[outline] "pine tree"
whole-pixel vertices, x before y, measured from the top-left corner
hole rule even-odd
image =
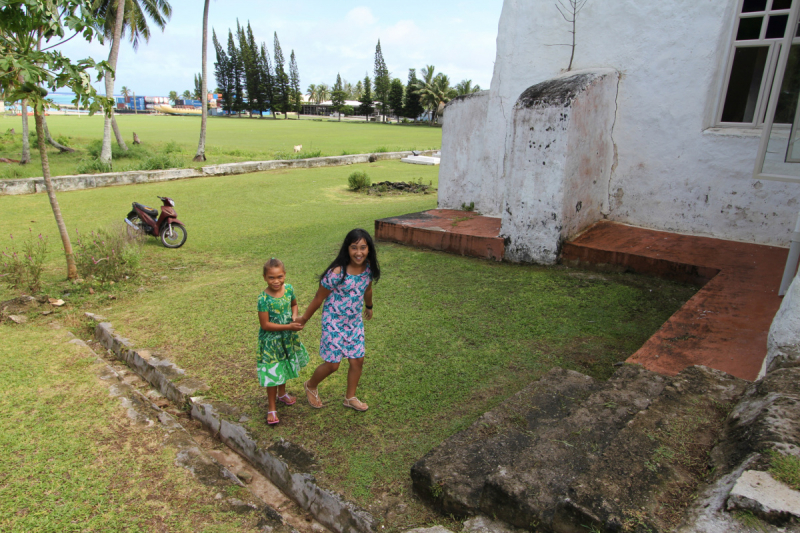
[[[292,101],[293,107],[297,114],[298,120],[300,117],[302,102],[302,93],[300,87],[300,82],[299,71],[297,66],[295,53],[292,49],[290,56],[290,84],[292,92]]]
[[[332,109],[336,111],[339,117],[339,121],[341,121],[341,115],[342,109],[344,105],[346,95],[343,89],[343,85],[341,77],[339,73],[337,73],[337,78],[332,91]]]
[[[361,104],[358,109],[358,114],[365,115],[367,121],[374,111],[372,92],[372,84],[368,75],[366,75],[363,84],[363,89],[360,101]]]
[[[420,101],[420,98],[418,86],[419,81],[416,75],[416,69],[409,69],[408,84],[407,82],[405,93],[403,111],[403,115],[412,119],[416,122],[417,118],[421,115],[424,109]]]
[[[262,87],[260,76],[258,49],[255,41],[249,21],[245,32],[243,27],[240,32],[240,48],[242,55],[245,78],[245,85],[247,92],[248,108],[252,117],[252,110],[256,110],[260,116],[264,108],[264,98],[261,91]]]
[[[233,112],[241,113],[244,108],[244,92],[242,83],[243,71],[241,52],[236,47],[232,32],[229,29],[228,48],[228,55],[230,62],[230,79],[232,96],[233,100],[232,107]]]
[[[287,113],[290,106],[290,94],[291,90],[288,76],[285,71],[285,62],[277,35],[275,31],[274,36],[275,75],[274,84],[274,92],[275,104],[272,108],[276,108],[280,111]]]
[[[261,86],[261,93],[264,95],[265,109],[271,109],[273,118],[276,118],[274,107],[274,76],[272,68],[270,56],[266,47],[265,43],[262,42],[261,47],[261,51],[259,61]]]
[[[212,30],[212,39],[216,54],[215,71],[216,81],[222,95],[222,99],[223,109],[231,114],[233,103],[231,84],[230,61],[225,51],[219,42],[217,38],[214,30]]]
[[[385,117],[388,107],[388,99],[390,87],[390,80],[389,73],[384,60],[381,49],[380,40],[378,40],[375,53],[374,76],[374,83],[375,99],[380,102],[380,106],[381,114]]]
[[[391,82],[389,95],[388,98],[388,106],[397,117],[398,123],[400,122],[400,118],[403,112],[403,104],[404,88],[400,79],[394,78]]]

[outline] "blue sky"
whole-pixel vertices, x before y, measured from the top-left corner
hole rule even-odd
[[[375,46],[380,38],[384,58],[392,75],[406,81],[409,69],[432,65],[449,76],[453,84],[467,78],[485,88],[489,87],[495,58],[497,29],[503,0],[445,0],[432,3],[420,0],[409,0],[402,2],[375,2],[306,0],[302,2],[267,2],[255,0],[211,0],[209,21],[221,42],[226,42],[228,29],[235,29],[237,19],[244,24],[249,20],[257,42],[265,41],[268,49],[273,54],[273,32],[277,32],[287,64],[292,48],[296,54],[303,90],[311,83],[334,83],[338,71],[347,80],[354,83],[368,74],[372,77]],[[193,75],[200,71],[200,56],[203,1],[172,0],[173,15],[164,32],[154,29],[149,43],[142,43],[136,53],[125,40],[121,49],[115,88],[117,92],[124,85],[141,95],[166,96],[171,89],[180,92],[193,89]],[[101,44],[81,42],[77,37],[61,48],[73,61],[90,55],[97,60],[107,58],[108,49]],[[209,37],[209,74],[213,76],[214,51]]]

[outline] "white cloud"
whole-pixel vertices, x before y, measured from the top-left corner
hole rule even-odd
[[[351,10],[346,14],[344,22],[347,24],[353,25],[359,27],[363,27],[371,25],[377,22],[377,20],[369,7],[361,6]]]

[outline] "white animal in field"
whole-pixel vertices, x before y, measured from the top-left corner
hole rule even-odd
[[[294,153],[299,153],[302,149],[302,145],[296,145],[292,148],[294,149]]]

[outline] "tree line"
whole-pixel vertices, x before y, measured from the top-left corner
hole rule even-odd
[[[406,85],[398,78],[392,78],[386,66],[379,39],[377,44],[372,78],[368,75],[354,85],[337,74],[337,78],[332,87],[325,83],[309,85],[306,92],[310,102],[317,104],[330,100],[332,109],[339,114],[350,114],[349,106],[345,105],[346,100],[357,101],[361,104],[353,110],[354,114],[369,116],[377,110],[384,118],[390,113],[398,118],[405,117],[416,119],[427,110],[432,124],[435,123],[443,105],[456,96],[474,93],[481,90],[480,85],[473,85],[471,80],[463,80],[452,88],[450,78],[442,73],[435,73],[434,65],[429,65],[421,69],[422,78],[417,77],[416,69],[410,68]]]
[[[257,46],[249,21],[245,28],[237,22],[236,33],[229,29],[226,48],[220,42],[212,29],[212,40],[216,55],[215,74],[218,90],[222,97],[221,105],[224,110],[231,114],[249,112],[251,116],[254,111],[260,114],[270,109],[273,113],[273,117],[277,118],[276,112],[285,114],[291,111],[299,112],[302,102],[299,71],[294,50],[290,54],[288,71],[277,33],[274,33],[273,52],[272,57],[264,41]]]

